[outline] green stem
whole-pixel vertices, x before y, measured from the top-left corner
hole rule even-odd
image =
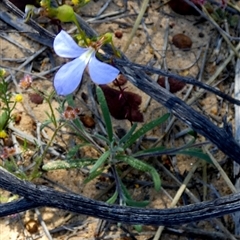
[[[52,92],[49,97],[50,98],[46,98],[46,100],[49,106],[51,114],[51,119],[55,127],[56,128],[57,128],[57,124],[58,125],[56,117],[52,106],[51,101],[54,95],[54,92]]]
[[[21,171],[16,163],[14,158],[12,157],[14,156],[10,156],[9,158],[11,162],[15,168],[18,176],[22,179],[27,179],[27,177],[25,173]]]
[[[39,168],[41,165],[46,155],[48,150],[57,134],[58,131],[63,127],[65,123],[61,124],[55,129],[55,130],[50,140],[47,144],[41,156],[38,156],[36,159],[34,169],[29,178],[29,180],[31,180],[37,177],[39,172]]]
[[[88,44],[85,32],[82,30],[80,26],[78,20],[77,22],[76,14],[76,12],[72,21],[73,21],[73,22],[77,27],[78,31],[81,36],[81,37],[86,45],[87,47],[88,45]]]

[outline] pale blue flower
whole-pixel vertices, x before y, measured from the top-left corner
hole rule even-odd
[[[57,94],[62,95],[67,95],[73,92],[77,88],[81,81],[83,73],[86,67],[88,67],[88,71],[91,78],[94,83],[99,84],[107,84],[111,82],[116,78],[119,73],[119,70],[112,66],[102,62],[97,59],[95,55],[96,51],[95,49],[91,47],[85,48],[78,46],[76,42],[73,40],[69,34],[62,30],[55,38],[53,46],[55,51],[58,56],[66,58],[75,58],[75,59],[67,63],[60,68],[56,74],[54,78],[54,86]]]

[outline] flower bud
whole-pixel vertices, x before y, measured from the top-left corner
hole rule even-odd
[[[0,68],[0,77],[4,77],[6,73],[5,69]]]
[[[75,17],[75,15],[74,11],[72,7],[68,5],[62,5],[57,8],[57,15],[56,17],[62,22],[70,22],[74,21]]]

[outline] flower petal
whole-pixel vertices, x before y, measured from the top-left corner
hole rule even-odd
[[[78,57],[89,49],[85,48],[82,48],[79,46],[77,44],[68,33],[62,30],[59,34],[55,37],[53,45],[54,50],[58,56],[59,55],[61,57],[70,58],[74,58]]]
[[[100,61],[93,55],[90,60],[89,63],[88,67],[89,71],[89,74],[93,82],[94,82],[97,84],[107,84],[113,81],[118,76],[119,72],[119,70],[112,66],[108,64],[104,63]]]
[[[87,64],[87,62],[83,62],[80,58],[76,58],[76,59],[64,65],[59,69],[54,78],[54,86],[56,91],[58,95],[65,95],[63,96],[70,94],[77,88],[81,81],[84,70]]]

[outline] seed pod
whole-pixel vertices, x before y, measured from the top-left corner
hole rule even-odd
[[[85,116],[81,116],[80,119],[85,127],[92,128],[96,127],[95,126],[95,122],[93,118],[94,117],[92,117],[88,115],[83,115]]]
[[[122,31],[118,30],[117,31],[116,30],[114,34],[116,38],[121,39],[123,35]]]
[[[30,219],[25,225],[26,228],[28,232],[32,234],[38,232],[38,222],[36,220]]]

